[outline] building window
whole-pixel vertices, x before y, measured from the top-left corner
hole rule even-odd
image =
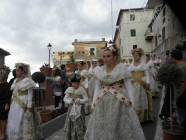
[[[152,25],[150,28],[150,32],[152,32]]]
[[[155,36],[155,47],[157,47],[158,43],[158,38],[159,37]]]
[[[96,54],[96,48],[90,48],[89,51],[89,55],[91,56],[95,56]]]
[[[136,30],[135,29],[131,29],[130,31],[131,35],[131,37],[135,37],[136,35]]]
[[[133,45],[133,49],[136,49],[137,47],[137,45]]]
[[[163,18],[163,23],[165,23],[165,19],[166,20],[164,16]]]
[[[166,6],[163,10],[163,15],[165,18],[166,12]]]
[[[134,21],[135,19],[135,14],[130,14],[130,21]]]
[[[166,40],[165,39],[165,27],[163,27],[162,32],[162,41]]]
[[[128,59],[128,63],[131,64],[132,64],[133,59],[129,58],[131,59]]]

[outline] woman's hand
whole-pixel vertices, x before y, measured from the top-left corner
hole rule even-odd
[[[150,89],[150,85],[149,84],[145,84],[145,89],[148,90]]]
[[[32,112],[32,108],[27,108],[27,111]]]
[[[9,109],[9,105],[7,103],[5,106],[5,111],[8,111]]]
[[[75,104],[80,104],[80,98],[76,98],[78,99],[75,99]]]

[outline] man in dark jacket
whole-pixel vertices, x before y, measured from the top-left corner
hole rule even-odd
[[[65,104],[63,100],[63,99],[65,95],[64,94],[69,85],[68,76],[67,78],[66,72],[66,68],[64,64],[62,64],[61,67],[61,80],[63,81],[62,88],[63,86],[62,97],[62,111],[66,111],[68,109],[65,108]]]

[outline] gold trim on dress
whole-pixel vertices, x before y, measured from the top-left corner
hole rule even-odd
[[[144,85],[143,76],[144,78],[145,74],[144,71],[132,71],[131,73],[133,81],[134,82],[141,84],[139,85]]]
[[[17,95],[13,95],[13,99],[25,112],[27,108],[27,105],[23,102],[21,100]]]
[[[18,91],[17,95],[18,93],[18,96],[24,96],[28,94],[27,91]]]

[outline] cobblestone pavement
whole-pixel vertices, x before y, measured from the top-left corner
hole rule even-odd
[[[60,129],[60,130],[56,132],[51,136],[46,139],[47,140],[60,140],[64,139],[64,133],[63,129]]]
[[[54,133],[54,134],[44,140],[62,140],[66,137],[65,136],[63,129],[60,129],[60,130]],[[88,122],[89,116],[87,116],[86,119],[86,124]]]

